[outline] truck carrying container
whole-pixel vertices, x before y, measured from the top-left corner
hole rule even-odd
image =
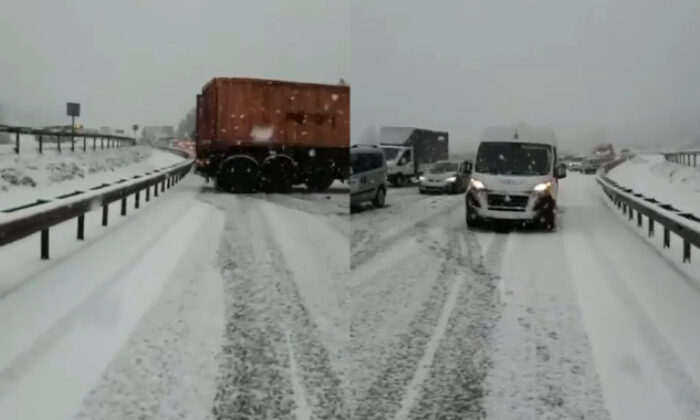
[[[312,191],[326,190],[335,179],[346,180],[349,174],[350,112],[350,87],[343,85],[330,85],[244,78],[215,78],[205,85],[197,99],[196,128],[196,169],[198,173],[215,179],[219,189],[235,192],[267,191],[272,192],[289,192],[293,185],[304,184]]]
[[[380,146],[385,154],[389,181],[396,186],[402,186],[412,178],[422,174],[424,170],[435,162],[448,159],[449,151],[449,134],[445,132],[409,127],[381,127],[380,132]]]

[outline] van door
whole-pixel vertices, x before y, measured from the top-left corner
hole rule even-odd
[[[559,179],[554,176],[556,166],[559,164],[559,160],[556,146],[552,146],[553,153],[552,158],[552,162],[551,173],[553,182],[552,183],[552,195],[555,201],[557,199],[559,182]]]
[[[353,175],[357,182],[357,188],[356,193],[363,199],[365,199],[369,196],[373,196],[373,186],[371,182],[372,174],[372,154],[366,153],[358,153],[356,155],[354,169],[358,171]]]

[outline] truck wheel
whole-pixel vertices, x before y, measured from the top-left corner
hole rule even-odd
[[[289,157],[285,155],[276,155],[266,158],[262,165],[260,178],[264,191],[270,193],[287,193],[291,192],[295,181],[297,178],[297,170],[295,162]]]
[[[256,161],[248,156],[241,155],[228,158],[221,163],[217,177],[217,187],[224,191],[239,193],[248,193],[255,192],[258,187],[259,168]]]
[[[375,197],[373,201],[374,206],[378,208],[381,208],[385,206],[386,192],[383,187],[379,187],[375,193]]]
[[[306,181],[307,188],[311,191],[315,191],[319,192],[327,190],[332,184],[334,180],[333,172],[332,172],[331,168],[322,167],[320,168],[316,168],[309,176]]]
[[[396,186],[399,187],[404,187],[406,183],[406,180],[403,174],[397,174],[396,177]]]

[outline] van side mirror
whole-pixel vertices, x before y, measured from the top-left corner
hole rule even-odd
[[[557,165],[554,170],[554,174],[555,178],[559,179],[566,178],[567,174],[566,173],[566,168],[565,164],[562,163]]]
[[[472,162],[470,161],[464,161],[463,166],[463,172],[466,174],[471,174],[472,172]]]

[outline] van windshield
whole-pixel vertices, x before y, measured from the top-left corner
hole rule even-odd
[[[454,162],[437,162],[430,168],[429,173],[437,174],[442,173],[456,172],[458,169],[458,164]]]
[[[390,161],[396,159],[396,158],[398,154],[401,149],[400,148],[388,147],[382,147],[385,156],[385,160]]]
[[[550,172],[552,157],[552,150],[551,146],[543,144],[528,143],[500,142],[485,142],[480,145],[477,155],[475,170],[480,173],[502,175],[519,175],[523,176],[532,175],[545,175]]]

